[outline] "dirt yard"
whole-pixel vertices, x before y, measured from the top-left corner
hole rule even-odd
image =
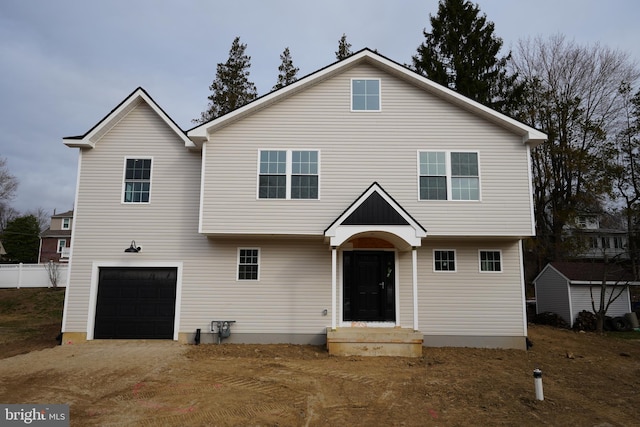
[[[527,425],[626,426],[638,425],[640,418],[640,332],[637,339],[621,339],[530,324],[530,337],[534,344],[530,351],[443,348],[424,348],[422,358],[329,357],[323,347],[283,345],[186,345],[165,341],[103,341],[57,346],[28,353],[15,355],[0,354],[0,399],[1,403],[69,403],[72,426],[409,426]],[[533,371],[537,367],[543,371],[544,401],[535,400]]]
[[[640,341],[622,340],[532,325],[530,335],[535,346],[529,351],[466,349],[425,349],[420,359],[395,358],[331,357],[320,347],[276,345],[272,346],[233,345],[188,346],[170,342],[146,341],[104,341],[58,346],[0,360],[0,403],[70,403],[72,425],[235,426],[265,425],[294,426],[356,425],[360,426],[477,425],[576,425],[584,426],[637,425],[640,418]],[[542,368],[545,400],[536,402],[532,372],[537,367]]]

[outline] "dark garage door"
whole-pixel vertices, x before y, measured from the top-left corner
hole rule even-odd
[[[94,339],[173,339],[176,291],[177,268],[122,268],[107,267],[99,269],[99,278],[94,335]]]

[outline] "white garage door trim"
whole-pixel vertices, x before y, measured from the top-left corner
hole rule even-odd
[[[89,300],[89,306],[87,324],[87,340],[94,340],[95,319],[96,311],[99,276],[99,271],[101,267],[119,267],[126,268],[149,267],[168,267],[177,268],[175,312],[173,340],[177,341],[178,339],[181,314],[180,311],[181,303],[183,263],[166,261],[156,262],[124,261],[94,261],[92,265],[91,282]]]

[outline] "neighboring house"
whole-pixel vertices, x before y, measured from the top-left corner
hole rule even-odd
[[[575,226],[567,228],[569,235],[574,238],[579,249],[576,258],[586,259],[603,260],[605,256],[609,259],[622,260],[629,259],[628,246],[628,235],[626,231],[617,229],[605,228],[601,228],[600,223],[600,216],[596,214],[586,214],[584,213],[577,216]]]
[[[593,313],[592,300],[592,294],[597,308],[599,308],[601,286],[606,273],[607,290],[604,298],[608,301],[612,291],[614,296],[622,289],[622,293],[609,307],[607,315],[612,317],[621,316],[631,311],[630,286],[636,286],[640,283],[633,281],[632,272],[616,264],[606,264],[599,262],[552,262],[546,266],[534,280],[536,295],[537,313],[551,312],[557,314],[571,326],[580,312],[585,310]]]
[[[59,214],[54,214],[51,218],[50,227],[40,234],[40,247],[38,261],[40,263],[46,263],[50,261],[64,263],[69,261],[74,211],[72,210]]]
[[[525,348],[527,331],[521,241],[534,234],[529,150],[546,140],[546,135],[449,90],[372,51],[365,49],[223,116],[184,132],[142,88],[138,88],[84,135],[64,138],[64,143],[80,151],[71,265],[63,321],[64,341],[102,338],[158,338],[192,342],[200,329],[202,342],[216,342],[209,326],[216,320],[232,320],[229,342],[260,343],[328,343],[329,351],[340,354],[338,343],[348,343],[371,349],[390,337],[407,331],[407,340],[419,346],[460,346]],[[363,338],[376,330],[377,338]]]

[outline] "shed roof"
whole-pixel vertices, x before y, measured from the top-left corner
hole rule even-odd
[[[602,281],[606,274],[606,278],[608,282],[616,282],[616,281],[631,282],[635,280],[631,270],[622,266],[615,264],[606,264],[602,262],[553,262],[549,264],[552,267],[572,282],[595,282]]]

